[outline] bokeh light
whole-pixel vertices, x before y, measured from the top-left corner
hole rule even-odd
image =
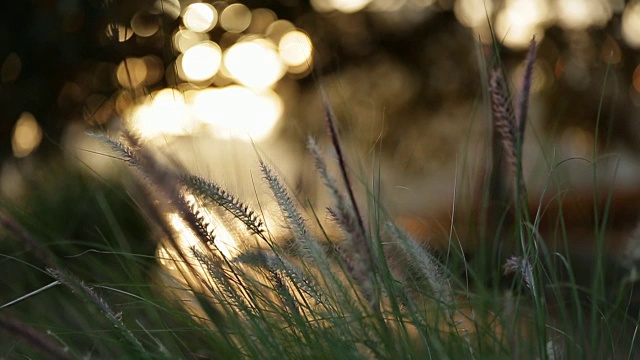
[[[26,157],[34,151],[39,145],[42,139],[43,133],[33,114],[24,111],[20,116],[13,129],[13,133],[11,143],[14,156],[20,158]]]
[[[498,13],[495,24],[497,37],[504,40],[504,44],[513,48],[526,48],[534,35],[539,42],[544,34],[544,29],[540,24],[548,20],[549,8],[546,2],[542,1],[514,0],[510,0],[503,10]]]
[[[145,66],[146,74],[145,78],[143,82],[146,85],[152,85],[160,81],[164,74],[164,65],[162,60],[158,56],[154,55],[148,55],[141,58]]]
[[[229,73],[240,83],[248,87],[258,89],[262,89],[270,87],[284,75],[284,65],[275,47],[270,41],[259,39],[251,41],[245,41],[237,43],[227,50],[224,55],[224,64]]]
[[[365,8],[372,0],[311,0],[311,3],[315,10],[319,12],[327,12],[335,10],[345,13],[354,13],[359,11]]]
[[[195,32],[207,32],[214,28],[218,20],[218,14],[216,9],[212,5],[205,3],[194,3],[186,6],[183,16],[183,22],[186,28]]]
[[[200,33],[190,30],[185,29],[181,30],[178,30],[174,35],[172,40],[174,48],[178,51],[184,53],[190,48],[204,41],[208,40],[208,35],[204,33]]]
[[[636,48],[640,48],[640,2],[636,1],[637,2],[630,2],[625,8],[622,15],[622,34],[625,41],[630,47]]]
[[[136,132],[145,138],[151,139],[168,135],[184,135],[189,133],[193,130],[194,125],[191,119],[189,107],[187,105],[183,93],[175,89],[167,88],[151,94],[146,100],[133,111],[132,121],[132,125]]]
[[[278,20],[274,22],[267,28],[265,33],[266,37],[270,39],[274,44],[278,44],[283,36],[289,32],[294,31],[296,28],[292,23],[286,20]]]
[[[193,112],[195,117],[201,121],[210,125],[213,135],[219,138],[234,138],[258,141],[264,139],[271,133],[283,112],[283,103],[279,96],[271,90],[256,92],[238,85],[234,85],[222,88],[210,88],[199,91],[193,101]]]
[[[287,32],[281,39],[280,38],[278,49],[283,62],[287,65],[295,67],[309,62],[312,54],[313,47],[310,38],[304,33],[298,30]]]
[[[157,16],[153,14],[143,11],[138,11],[133,17],[131,21],[131,28],[135,34],[141,37],[149,37],[155,34],[159,30],[160,26],[160,22]]]
[[[147,77],[147,66],[144,60],[137,58],[127,58],[120,63],[116,71],[116,77],[118,82],[122,87],[133,88],[141,86],[145,81]]]
[[[243,4],[236,3],[228,6],[223,10],[220,16],[220,24],[222,28],[229,32],[238,33],[242,32],[248,28],[251,22],[252,15],[250,10]]]
[[[487,14],[492,14],[493,10],[493,1],[489,0],[487,1],[465,0],[457,0],[454,5],[454,12],[459,22],[467,27],[474,28],[485,25],[487,20]]]
[[[611,17],[612,13],[611,5],[605,0],[593,0],[589,1],[579,0],[563,0],[556,3],[557,18],[561,26],[571,29],[585,29],[591,26],[604,26]]]
[[[212,78],[219,70],[222,59],[222,53],[218,44],[210,41],[206,41],[189,48],[183,55],[179,64],[181,68],[181,73],[185,75],[185,80],[188,80],[197,82],[206,80]]]
[[[124,42],[130,39],[133,34],[133,30],[131,28],[121,24],[109,24],[107,27],[105,32],[108,38],[120,42]]]
[[[264,8],[259,8],[251,11],[252,18],[249,26],[246,30],[247,32],[255,34],[265,34],[267,29],[271,24],[277,20],[277,16],[272,10]]]

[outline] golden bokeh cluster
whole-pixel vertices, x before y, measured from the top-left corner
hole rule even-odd
[[[166,63],[156,56],[130,57],[119,63],[116,72],[117,83],[128,92],[144,89],[153,89],[164,80],[169,86],[153,90],[134,102],[132,109],[121,116],[129,118],[133,126],[141,135],[151,139],[172,135],[184,135],[207,130],[217,138],[236,138],[258,141],[269,135],[283,114],[283,101],[273,88],[286,75],[298,77],[306,76],[311,71],[313,62],[313,46],[309,36],[287,20],[279,20],[273,11],[263,8],[252,10],[240,3],[228,4],[224,2],[209,3],[195,2],[180,8],[181,25],[170,36],[172,47],[176,54],[174,60]],[[149,38],[162,28],[160,23],[145,15],[136,14],[128,25],[110,25],[106,34],[120,41],[128,41],[132,35]]]

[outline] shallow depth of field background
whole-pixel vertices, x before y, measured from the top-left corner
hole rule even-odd
[[[534,78],[530,122],[541,136],[557,140],[564,156],[583,156],[590,150],[599,99],[604,91],[603,147],[625,152],[634,160],[640,148],[638,118],[640,99],[640,7],[639,1],[522,1],[340,0],[248,2],[152,1],[89,1],[61,0],[18,2],[3,6],[0,25],[0,152],[1,158],[0,193],[15,200],[25,195],[24,178],[37,168],[33,163],[65,161],[106,174],[113,165],[106,156],[92,156],[85,150],[101,151],[84,136],[87,130],[115,129],[124,122],[150,140],[171,147],[194,165],[211,170],[209,160],[223,157],[253,141],[261,148],[277,149],[279,166],[292,175],[301,170],[295,163],[305,136],[324,132],[317,84],[323,83],[336,107],[343,134],[354,147],[368,152],[376,141],[381,141],[391,186],[413,187],[443,172],[451,176],[471,119],[483,117],[480,57],[489,57],[488,46],[479,55],[478,44],[487,45],[491,41],[487,16],[493,21],[497,37],[504,43],[503,55],[517,88],[525,48],[534,34],[540,43]],[[607,66],[613,71],[607,85],[603,85]],[[240,150],[234,161],[243,161],[247,151]]]

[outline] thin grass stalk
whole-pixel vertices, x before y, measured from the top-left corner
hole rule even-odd
[[[370,306],[374,306],[374,296],[371,276],[372,274],[372,266],[369,258],[357,249],[361,249],[368,244],[357,224],[357,216],[353,208],[348,205],[343,195],[339,190],[333,177],[330,176],[327,166],[315,141],[312,137],[308,138],[307,146],[314,159],[315,166],[321,178],[331,195],[335,205],[336,210],[329,208],[328,210],[333,219],[337,222],[348,240],[348,244],[355,250],[352,255],[348,255],[343,251],[338,251],[338,253],[347,266],[348,271],[359,286]],[[338,246],[336,249],[341,250]]]
[[[346,163],[337,131],[335,123],[336,116],[333,111],[333,109],[323,88],[320,88],[321,92],[323,104],[323,108],[325,113],[325,119],[332,144],[336,152],[341,175],[359,228],[362,234],[362,239],[367,239],[367,234],[363,219],[358,207],[353,190],[353,188],[348,175]],[[366,241],[358,245],[363,249],[366,262],[371,263],[373,256],[371,247],[369,243]]]
[[[68,273],[65,273],[57,269],[48,268],[47,272],[62,284],[66,286],[74,292],[82,294],[98,306],[106,317],[120,332],[129,343],[138,351],[139,355],[146,359],[150,359],[151,356],[144,348],[141,343],[125,325],[122,321],[121,315],[114,312],[106,301],[102,298],[91,288],[85,284],[73,275]]]
[[[608,62],[605,73],[602,88],[596,119],[593,144],[592,172],[593,180],[593,199],[594,233],[596,241],[596,257],[593,272],[593,280],[591,286],[591,291],[596,295],[591,306],[591,325],[592,329],[591,334],[592,350],[594,354],[597,349],[597,341],[598,333],[596,325],[600,316],[599,311],[601,303],[598,294],[604,292],[604,268],[603,264],[604,234],[607,213],[605,213],[604,218],[601,225],[598,204],[598,192],[597,165],[599,134],[599,130],[603,107],[606,87],[611,68],[611,62]]]

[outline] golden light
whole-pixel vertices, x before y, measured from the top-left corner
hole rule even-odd
[[[251,22],[252,15],[250,10],[244,5],[239,3],[235,3],[228,6],[223,10],[220,16],[220,24],[222,28],[229,32],[238,33],[242,32],[248,28]]]
[[[314,10],[318,12],[329,12],[334,10],[334,9],[330,1],[331,0],[311,0],[310,2]]]
[[[143,84],[147,76],[147,67],[145,61],[139,58],[127,58],[120,63],[116,71],[116,77],[118,82],[122,87],[133,88],[137,87]]]
[[[160,22],[158,18],[155,14],[139,11],[133,17],[131,21],[131,28],[135,34],[141,37],[148,37],[153,35],[159,30],[160,26]]]
[[[257,34],[264,34],[270,25],[277,20],[277,16],[272,10],[264,8],[259,8],[251,11],[252,18],[251,22],[249,26],[246,30],[250,33]]]
[[[143,104],[134,109],[133,115],[131,120],[133,128],[142,136],[150,139],[162,137],[164,135],[182,135],[190,133],[194,126],[189,109],[185,101],[184,96],[180,91],[171,88],[167,88],[151,94]]]
[[[200,208],[199,211],[205,216],[207,221],[210,223],[212,228],[206,230],[210,231],[214,231],[215,237],[215,245],[226,258],[230,259],[238,253],[237,244],[230,232],[205,209]],[[181,248],[185,255],[190,256],[190,249],[194,247],[198,248],[198,247],[202,248],[203,244],[196,236],[190,228],[183,221],[178,214],[172,213],[169,216],[169,221],[171,225],[178,234]]]
[[[289,66],[298,66],[310,62],[313,49],[311,41],[308,35],[298,30],[287,32],[281,39],[280,38],[278,49],[283,62]]]
[[[259,141],[265,138],[270,134],[281,117],[284,109],[282,101],[278,95],[271,90],[256,92],[238,85],[234,85],[223,88],[209,88],[198,92],[193,101],[193,108],[194,116],[201,121],[210,125],[213,135],[220,138],[236,138],[247,140]]]
[[[116,25],[112,24],[109,24],[106,29],[105,33],[109,39],[116,40],[119,42],[124,42],[131,38],[133,34],[133,30],[129,27],[120,24]]]
[[[640,2],[630,2],[625,8],[622,15],[622,35],[626,43],[631,47],[636,48],[640,48]]]
[[[173,249],[168,248],[164,246],[158,246],[156,253],[156,257],[160,263],[165,269],[170,270],[177,270],[176,261],[181,258]]]
[[[311,4],[316,11],[323,12],[327,12],[335,10],[345,13],[354,13],[363,9],[372,1],[370,0],[312,0]]]
[[[162,60],[158,56],[154,55],[147,55],[141,59],[145,65],[146,74],[145,78],[143,82],[146,85],[152,85],[156,83],[161,80],[164,75],[164,65]]]
[[[556,2],[557,18],[561,26],[573,29],[584,29],[594,25],[603,27],[612,15],[612,10],[610,5],[607,1],[599,0],[588,1],[580,0],[563,0]]]
[[[467,27],[474,28],[485,25],[487,21],[487,14],[491,15],[494,7],[493,1],[459,0],[454,3],[454,12],[456,17],[460,23]]]
[[[216,9],[211,4],[203,3],[193,3],[186,7],[183,16],[183,22],[187,29],[197,32],[207,32],[214,28],[218,20],[218,14]]]
[[[185,80],[196,81],[203,81],[211,78],[219,71],[222,60],[222,53],[220,47],[215,43],[211,41],[206,41],[189,48],[183,55],[179,64],[183,73],[186,78]]]
[[[274,44],[278,44],[283,36],[289,32],[296,30],[296,27],[290,22],[286,20],[277,20],[270,25],[267,29],[265,33],[266,37],[270,39]]]
[[[190,48],[200,43],[209,39],[206,33],[200,33],[193,31],[184,29],[186,30],[180,30],[175,33],[172,40],[174,48],[182,53],[186,52]]]
[[[376,12],[396,12],[400,10],[407,5],[408,1],[406,0],[373,0],[369,6],[369,10]],[[420,7],[424,7],[428,5],[423,6],[422,3],[418,3],[417,1],[412,1],[410,5],[416,5]],[[429,1],[433,2],[435,0],[426,0],[427,2]]]
[[[544,30],[541,24],[548,20],[549,9],[545,2],[540,2],[524,0],[511,0],[508,4],[497,16],[496,21],[496,31],[498,38],[504,39],[504,44],[512,48],[526,48],[534,35],[536,36],[539,42],[544,34]]]
[[[28,112],[23,112],[14,126],[12,138],[11,142],[13,154],[15,157],[22,158],[27,156],[33,152],[39,145],[42,139],[43,134],[41,129],[34,116]]]
[[[331,6],[335,9],[341,12],[346,13],[354,13],[359,11],[365,8],[372,0],[330,0]]]
[[[240,83],[248,87],[256,89],[264,89],[270,87],[278,81],[284,74],[284,65],[278,53],[272,43],[266,40],[254,40],[237,43],[228,49],[224,55],[224,65],[228,72],[232,76]]]

